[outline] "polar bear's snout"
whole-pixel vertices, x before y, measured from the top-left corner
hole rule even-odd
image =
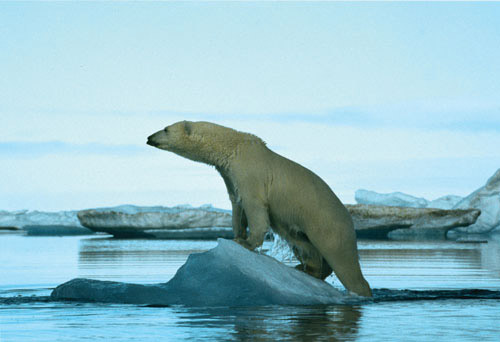
[[[158,147],[164,142],[166,133],[165,133],[164,129],[153,134],[148,137],[147,144],[152,146],[154,147]]]

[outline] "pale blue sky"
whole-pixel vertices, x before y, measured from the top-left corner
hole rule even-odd
[[[148,205],[200,204],[211,203],[220,207],[229,207],[223,184],[214,170],[144,145],[147,135],[175,121],[184,119],[213,121],[261,136],[273,149],[309,167],[325,179],[344,202],[353,202],[355,189],[364,188],[382,192],[403,191],[430,198],[452,193],[464,196],[479,186],[500,166],[500,3],[159,3],[66,3],[0,3],[0,210],[26,208],[47,210],[72,209],[128,203]]]

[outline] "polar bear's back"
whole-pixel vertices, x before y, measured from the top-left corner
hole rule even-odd
[[[352,220],[347,210],[326,182],[313,172],[305,167],[266,148],[270,154],[264,159],[267,164],[262,166],[270,172],[268,190],[268,203],[270,203],[270,211],[272,215],[278,216],[283,220],[298,223],[305,227],[306,226],[317,224],[325,224],[328,222],[339,221],[339,219],[348,225],[352,225]]]

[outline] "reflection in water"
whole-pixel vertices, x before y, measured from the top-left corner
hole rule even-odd
[[[373,288],[410,289],[442,289],[475,288],[498,289],[500,285],[498,280],[500,275],[500,239],[491,239],[485,244],[444,241],[419,242],[415,241],[360,241],[359,245],[362,270]],[[217,241],[149,240],[145,239],[125,240],[105,238],[80,239],[78,250],[78,276],[96,279],[146,283],[166,282],[172,278],[179,267],[185,263],[189,254],[205,251],[216,246]],[[339,281],[333,276],[326,280],[341,288]]]
[[[494,241],[490,241],[486,244],[470,243],[466,244],[448,241],[438,242],[411,242],[379,241],[375,242],[365,241],[360,243],[360,257],[363,270],[372,287],[376,288],[409,289],[446,289],[469,288],[487,288],[498,289],[500,285],[498,281],[498,270],[496,276],[492,271],[498,268],[500,244]]]
[[[483,268],[488,270],[492,272],[498,278],[500,278],[500,233],[495,235],[491,236],[487,243],[481,245],[481,264]]]
[[[208,327],[212,330],[221,329],[231,331],[231,335],[228,339],[240,341],[273,341],[285,340],[289,341],[308,340],[321,341],[325,340],[331,341],[351,339],[355,338],[358,331],[359,322],[362,314],[362,308],[353,306],[313,306],[307,307],[285,306],[273,306],[271,307],[247,308],[215,308],[189,309],[179,312],[181,318],[177,325],[182,327],[193,328]]]
[[[122,281],[149,283],[165,282],[172,278],[179,267],[184,264],[189,254],[202,252],[216,246],[216,241],[186,241],[164,240],[129,239],[96,238],[80,240],[78,255],[78,261],[79,277],[107,280],[112,279]]]

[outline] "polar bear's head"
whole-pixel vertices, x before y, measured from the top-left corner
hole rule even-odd
[[[168,126],[164,129],[159,131],[148,137],[147,144],[165,150],[172,152],[189,159],[217,166],[224,166],[235,153],[239,144],[250,141],[264,143],[260,139],[250,134],[236,131],[230,128],[207,122],[201,122],[181,121]]]
[[[182,121],[166,127],[164,129],[157,132],[148,137],[147,144],[167,151],[176,152],[176,147],[182,143],[191,133],[191,125],[186,121]]]

